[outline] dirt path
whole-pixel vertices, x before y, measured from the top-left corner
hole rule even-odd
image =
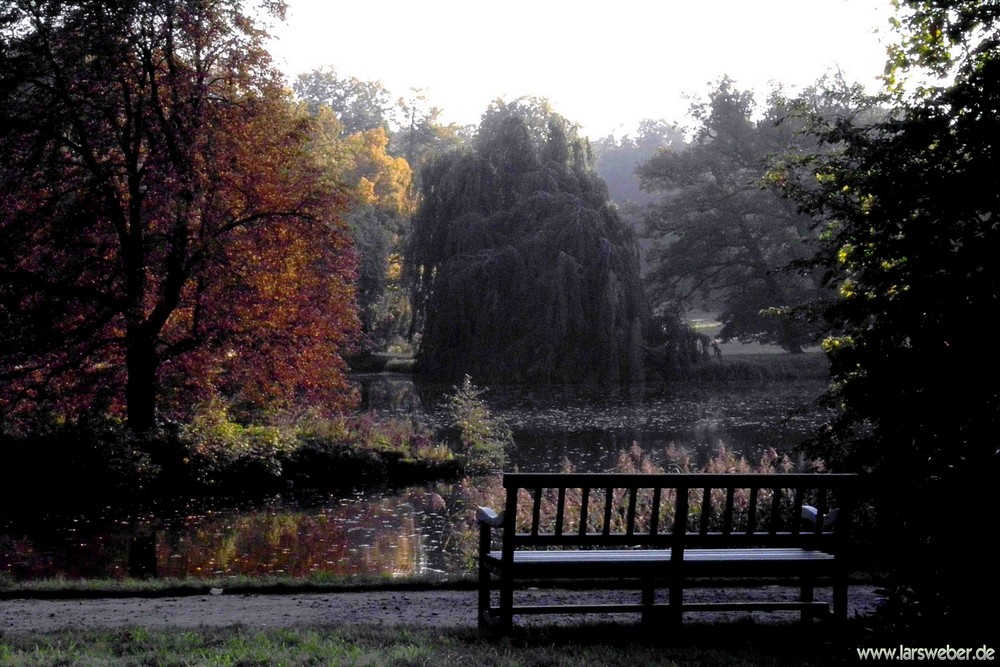
[[[113,598],[58,600],[0,600],[0,633],[43,632],[67,628],[99,628],[133,626],[160,628],[220,627],[237,625],[259,629],[304,625],[323,626],[364,623],[383,625],[416,625],[434,627],[474,627],[476,623],[476,592],[469,590],[438,590],[434,591],[392,591],[265,595],[200,595],[160,598]],[[850,594],[851,614],[867,614],[874,610],[878,599],[871,586],[853,586]],[[571,591],[546,591],[536,593],[548,602],[571,599],[577,601],[589,594]],[[559,622],[557,617],[518,617],[517,624]],[[778,613],[756,615],[758,622],[794,619],[794,615]],[[695,590],[688,594],[689,599],[708,599],[717,595],[719,591]],[[762,592],[768,597],[789,596],[790,590],[773,587]],[[616,615],[617,619],[635,622],[629,615]]]
[[[242,625],[247,627],[260,628],[368,622],[378,624],[405,622],[431,626],[470,625],[475,622],[474,591],[400,592],[381,592],[268,595],[204,595],[158,598],[114,598],[59,600],[9,600],[0,602],[0,631],[49,631],[67,627],[80,628],[112,627],[134,625],[151,628]]]

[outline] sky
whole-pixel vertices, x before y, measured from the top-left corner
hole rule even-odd
[[[333,67],[339,75],[380,81],[397,97],[409,95],[411,87],[421,89],[429,104],[442,108],[444,121],[475,125],[492,100],[530,95],[548,98],[556,112],[581,125],[583,133],[593,139],[631,132],[646,118],[689,124],[687,112],[693,100],[705,97],[719,78],[727,74],[742,89],[754,89],[762,97],[775,81],[792,90],[814,82],[825,73],[838,68],[851,80],[876,91],[885,62],[885,47],[893,38],[887,22],[892,14],[888,0],[580,0],[508,0],[488,3],[481,0],[379,0],[371,3],[337,0],[289,0],[287,23],[276,27],[272,51],[276,64],[291,77],[321,67]]]

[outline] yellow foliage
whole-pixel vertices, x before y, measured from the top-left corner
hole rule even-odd
[[[403,215],[413,212],[414,203],[411,191],[412,171],[404,158],[394,158],[387,153],[388,137],[382,127],[350,135],[339,141],[344,155],[348,156],[339,175],[341,181],[351,189],[356,204],[378,206]]]

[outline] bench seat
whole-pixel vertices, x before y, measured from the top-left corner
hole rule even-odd
[[[609,576],[638,578],[652,574],[664,577],[670,576],[672,550],[668,549],[601,550],[516,551],[513,555],[513,566],[516,572],[524,576],[565,577],[591,576],[598,578]],[[829,553],[798,548],[739,548],[733,549],[687,549],[683,551],[683,568],[686,576],[721,576],[731,575],[805,574],[814,569],[826,567],[836,557]],[[502,550],[489,551],[485,558],[486,566],[499,573],[502,563]]]

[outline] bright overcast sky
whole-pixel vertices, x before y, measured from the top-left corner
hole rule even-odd
[[[891,40],[889,0],[617,0],[598,2],[559,0],[508,0],[496,3],[477,0],[382,0],[372,3],[325,0],[289,0],[289,21],[275,31],[277,40],[272,50],[277,64],[291,76],[331,65],[340,75],[380,81],[398,98],[412,88],[422,88],[429,103],[443,109],[446,121],[475,125],[491,100],[532,95],[548,98],[557,112],[583,126],[584,133],[594,138],[634,130],[641,119],[652,118],[685,123],[691,95],[703,97],[720,76],[727,74],[741,87],[765,91],[773,80],[791,87],[807,85],[831,69],[840,68],[848,78],[875,90],[885,62],[885,44]]]

